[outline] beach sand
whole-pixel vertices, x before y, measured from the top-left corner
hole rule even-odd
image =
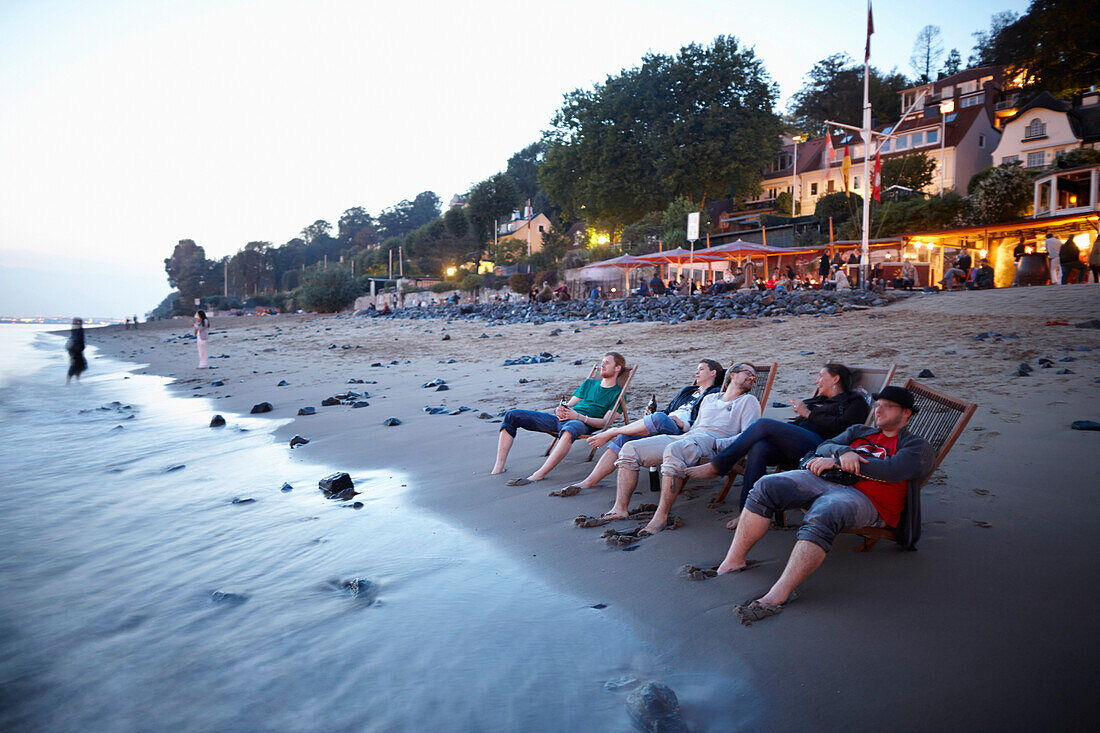
[[[694,322],[679,324],[517,324],[300,316],[215,319],[210,344],[212,371],[197,370],[195,341],[172,338],[192,331],[186,320],[90,330],[87,340],[110,356],[141,362],[143,372],[173,376],[179,394],[208,398],[227,418],[268,400],[273,418],[294,418],[276,434],[283,441],[298,433],[312,441],[294,451],[314,463],[398,468],[411,478],[412,500],[501,545],[560,590],[626,620],[676,666],[746,678],[761,692],[768,729],[1008,730],[1087,727],[1096,711],[1097,643],[1092,620],[1099,564],[1087,512],[1097,489],[1098,433],[1070,430],[1072,420],[1100,418],[1100,331],[1045,324],[1053,320],[1075,323],[1100,316],[1100,285],[917,295],[888,307],[830,317]],[[765,416],[784,419],[792,412],[769,403],[811,394],[814,374],[828,360],[857,365],[898,365],[894,385],[928,368],[934,388],[980,405],[969,426],[923,493],[923,536],[917,552],[902,553],[885,541],[869,553],[856,553],[857,537],[841,536],[821,569],[802,586],[799,599],[777,618],[745,628],[733,616],[732,605],[759,596],[779,576],[795,538],[791,531],[772,530],[751,554],[762,564],[744,573],[695,583],[677,573],[684,564],[710,567],[721,561],[733,534],[723,527],[730,515],[706,507],[721,482],[695,482],[672,510],[686,525],[645,540],[629,553],[606,546],[599,530],[574,528],[572,518],[610,508],[614,477],[574,498],[549,498],[547,494],[588,474],[587,445],[577,446],[546,481],[519,488],[504,485],[509,478],[526,476],[540,464],[550,437],[521,431],[503,476],[489,476],[499,425],[475,416],[518,406],[545,410],[586,376],[591,365],[611,349],[641,366],[631,391],[629,414],[638,417],[652,393],[662,405],[690,378],[700,358],[780,363]],[[369,408],[321,407],[321,399],[352,389],[369,392]],[[546,351],[559,355],[553,363],[503,367],[505,359]],[[474,408],[458,416],[426,414],[424,405]],[[632,505],[657,501],[643,475]],[[1018,339],[975,341],[982,331],[1018,334]],[[451,388],[442,393],[419,386],[439,377]],[[1036,368],[1030,377],[1009,376],[1022,361]],[[318,408],[314,416],[294,417],[307,404]],[[1040,357],[1054,359],[1055,368],[1039,369]],[[730,709],[730,728],[737,728],[738,710]],[[725,506],[736,509],[736,486]],[[352,377],[378,383],[350,386]],[[382,426],[393,415],[402,425]]]

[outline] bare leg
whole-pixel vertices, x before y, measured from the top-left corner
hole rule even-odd
[[[714,464],[710,462],[706,462],[697,466],[687,467],[686,472],[688,477],[697,479],[716,478],[719,474]]]
[[[807,540],[800,540],[796,543],[786,566],[780,577],[772,587],[758,602],[767,605],[780,605],[786,602],[794,589],[809,577],[822,563],[827,553],[816,544]]]
[[[667,523],[670,510],[684,483],[684,478],[661,474],[661,492],[658,507],[649,523],[644,529],[647,533],[655,533],[664,529]]]
[[[636,487],[638,479],[638,472],[620,466],[617,476],[617,482],[616,499],[613,508],[602,516],[608,518],[625,518],[629,511],[629,500]]]
[[[613,450],[608,449],[602,454],[593,468],[589,475],[575,485],[584,488],[591,488],[595,486],[604,478],[614,472],[615,468],[615,462],[618,457],[617,453]]]
[[[723,574],[739,570],[745,567],[747,554],[751,549],[767,532],[771,522],[769,518],[753,513],[747,509],[743,509],[740,516],[739,523],[729,550],[725,558],[718,568],[718,573]]]
[[[552,450],[540,468],[527,478],[532,481],[538,481],[544,479],[549,472],[564,459],[572,445],[573,439],[572,435],[567,432],[562,432],[559,437]]]
[[[514,437],[505,430],[500,430],[499,434],[496,461],[491,472],[492,475],[503,473],[505,469],[505,463],[509,452],[514,442]]]
[[[586,437],[585,440],[592,446],[597,448],[602,446],[614,438],[620,435],[637,436],[647,436],[649,433],[644,420],[638,420],[618,428],[611,428]]]

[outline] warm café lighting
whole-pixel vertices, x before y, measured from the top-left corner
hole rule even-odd
[[[457,271],[455,267],[449,267],[446,271],[446,275],[449,277],[453,277],[455,275]]]

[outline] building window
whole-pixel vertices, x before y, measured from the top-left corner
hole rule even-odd
[[[1039,168],[1045,166],[1045,151],[1039,151],[1041,152],[1029,153],[1027,157],[1027,168]]]
[[[1025,131],[1024,140],[1042,137],[1046,136],[1046,125],[1040,118],[1035,118],[1027,127]]]
[[[924,144],[923,140],[924,136],[924,132],[918,132],[911,135],[911,143],[912,147],[916,147],[920,146]]]
[[[954,96],[954,85],[949,85],[944,87],[941,93],[942,98],[950,98]]]
[[[1015,164],[1019,162],[1019,156],[1015,155],[1010,156],[1003,156],[1001,165]]]
[[[880,152],[886,153],[890,151],[892,141],[886,140],[881,147]]]
[[[958,86],[960,96],[975,92],[977,88],[977,82],[973,80],[970,81],[962,82]]]
[[[544,232],[544,225],[539,225],[538,228],[539,233]]]
[[[816,196],[818,192],[818,183],[814,182],[812,184],[811,182],[810,190],[811,196]]]
[[[831,193],[832,192],[834,191],[834,180],[830,178],[827,182],[827,191]]]
[[[896,146],[897,150],[902,150],[908,148],[908,144],[909,140],[908,136],[899,136],[896,141]]]
[[[927,144],[937,143],[939,139],[939,130],[934,129],[926,131],[926,140]]]
[[[960,103],[960,107],[963,108],[980,105],[984,102],[984,94],[980,94],[974,96],[963,98]]]
[[[986,139],[984,134],[979,134],[978,137],[978,147],[980,148],[984,148]]]
[[[859,176],[855,176],[853,179],[853,186],[856,190],[860,189],[860,180]]]

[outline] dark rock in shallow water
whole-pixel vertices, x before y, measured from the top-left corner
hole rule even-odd
[[[293,448],[299,445],[303,445],[307,444],[311,441],[299,435],[295,435],[290,441],[290,447]]]
[[[243,603],[248,600],[249,596],[245,594],[218,591],[214,591],[210,595],[212,603],[235,605]]]
[[[488,420],[492,419],[492,416],[485,412],[480,412],[477,417],[479,419],[484,420]]]
[[[285,481],[280,490],[285,493],[293,491],[293,486],[286,482]]]
[[[1074,374],[1076,373],[1067,368],[1063,368],[1063,369],[1057,371],[1056,373],[1060,375],[1065,375]]]
[[[224,386],[224,382],[221,380],[216,380],[212,382],[211,382],[210,386],[213,387],[219,387]]]
[[[1079,420],[1081,421],[1076,421],[1071,424],[1071,428],[1075,430],[1090,431],[1100,431],[1100,422],[1089,420]]]
[[[285,380],[281,380],[277,385],[278,387],[289,386],[289,383]]]
[[[311,406],[307,406],[299,409],[297,414],[301,416],[305,416],[312,415],[316,414],[316,409]]]
[[[348,596],[365,601],[369,604],[373,602],[377,596],[378,592],[378,584],[364,578],[353,578],[340,583],[341,590]]]
[[[226,425],[225,419],[220,415],[216,414],[211,420],[209,426],[212,427],[221,427]]]
[[[397,426],[401,424],[401,420],[395,417],[391,417],[386,419],[383,423],[384,426]]]
[[[236,497],[230,502],[235,505],[254,503],[256,500],[250,497]]]
[[[318,485],[320,490],[324,492],[329,498],[333,498],[347,494],[349,499],[354,493],[354,485],[350,475],[344,472],[339,473],[335,473],[321,479]]]
[[[357,501],[350,506],[354,509],[358,510],[362,509],[364,506],[363,502]]]
[[[1096,329],[1100,329],[1100,319],[1092,319],[1080,323],[1074,324],[1075,327],[1080,328]]]
[[[444,384],[439,384],[435,389],[435,391],[449,391],[450,387],[448,385]]]
[[[361,408],[369,406],[369,402],[363,401],[357,401],[351,404],[352,408]]]
[[[930,370],[926,369],[922,369],[917,376],[920,378],[930,379],[935,377],[934,373]]]
[[[249,414],[257,414],[266,413],[272,411],[273,407],[271,403],[267,402],[262,402],[253,406]]]
[[[447,341],[451,340],[451,336],[448,334],[446,334],[442,336],[441,340],[443,341]]]
[[[340,400],[334,397],[330,397],[323,400],[322,399],[321,406],[332,406],[341,404]]]
[[[676,695],[670,688],[659,683],[647,682],[629,693],[626,703],[628,711],[636,727],[643,731],[655,733],[687,733],[688,727],[683,719]]]
[[[171,465],[165,469],[165,472],[173,472],[181,470],[185,468],[187,464],[175,464]]]

